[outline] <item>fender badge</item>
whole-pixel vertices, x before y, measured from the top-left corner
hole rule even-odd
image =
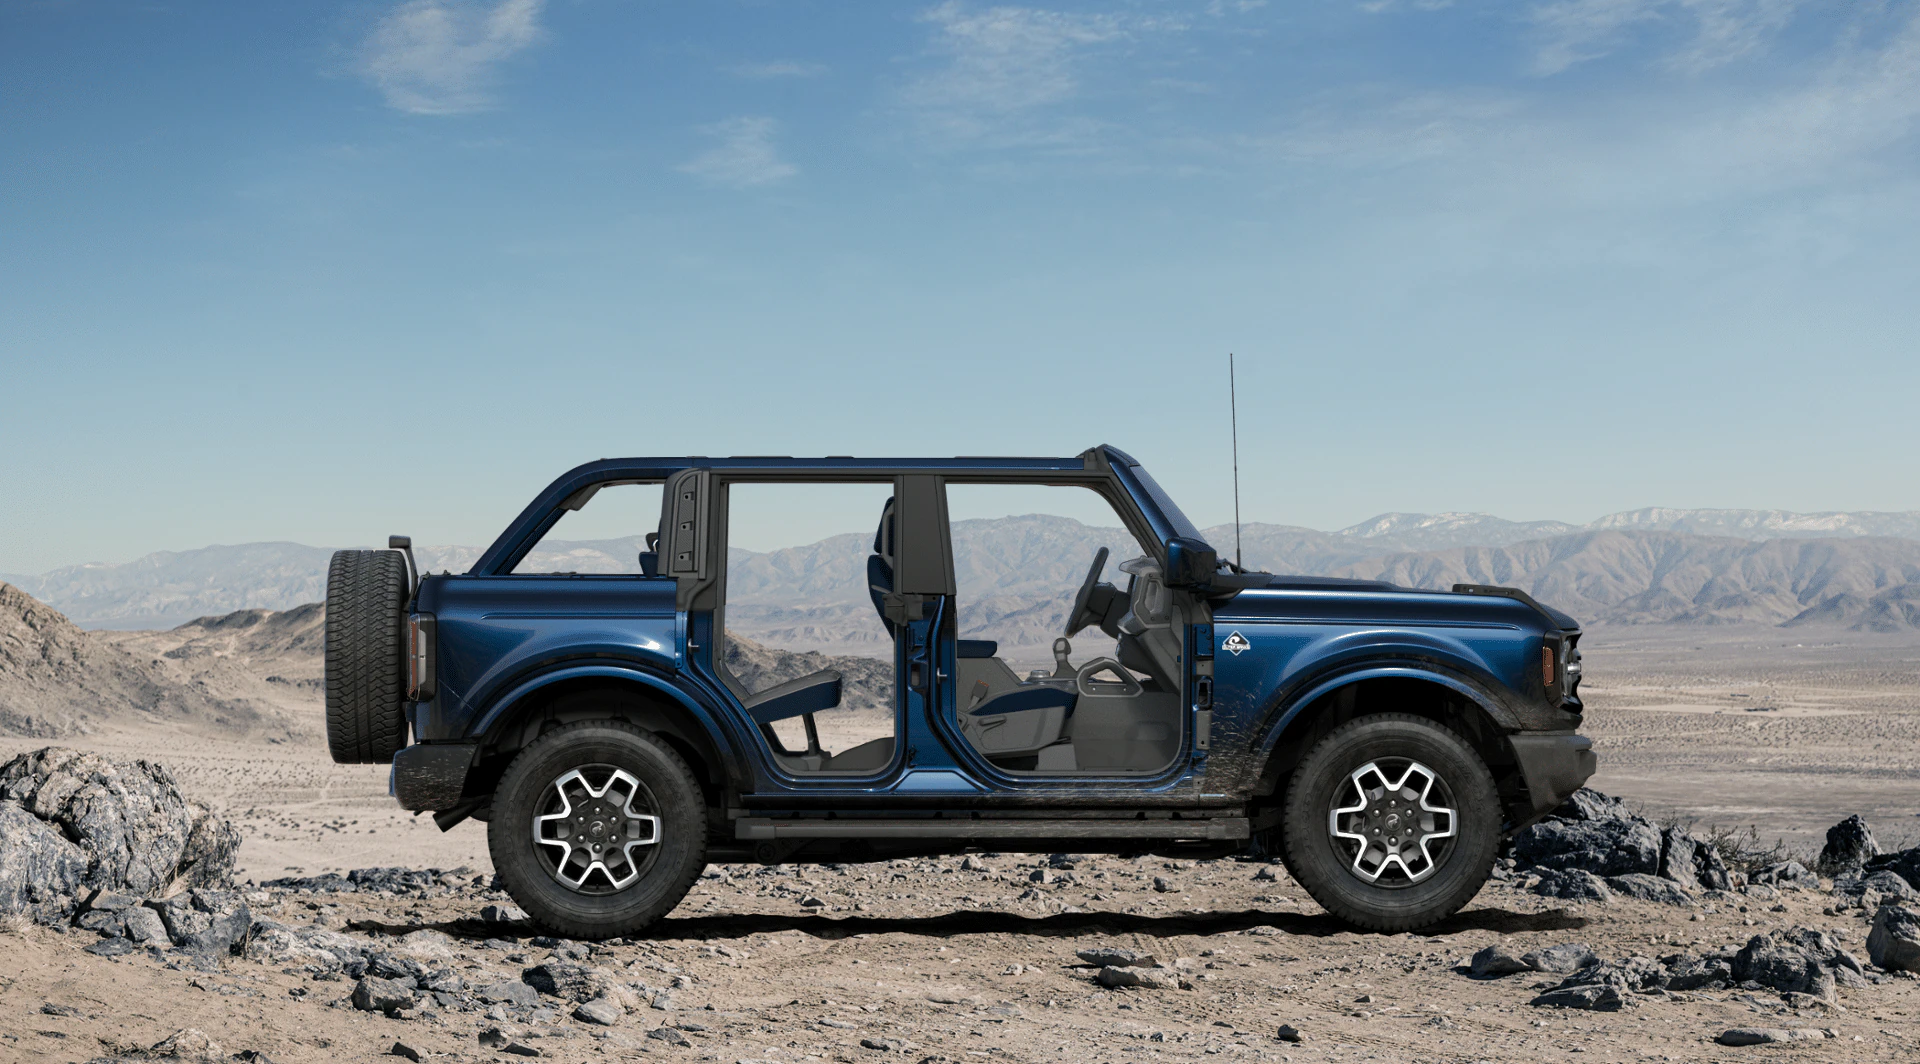
[[[1251,648],[1251,643],[1237,630],[1231,633],[1221,646],[1236,657],[1243,652]]]

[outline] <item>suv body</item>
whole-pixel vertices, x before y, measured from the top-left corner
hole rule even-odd
[[[405,809],[435,811],[443,830],[469,816],[500,820],[503,777],[544,734],[591,721],[617,720],[685,763],[705,807],[698,861],[852,861],[963,850],[1117,852],[1220,856],[1266,847],[1336,914],[1370,927],[1418,926],[1458,909],[1486,876],[1470,867],[1450,897],[1397,905],[1434,872],[1434,852],[1413,853],[1390,869],[1387,849],[1368,850],[1364,823],[1388,824],[1385,799],[1422,790],[1445,751],[1422,754],[1422,732],[1354,753],[1316,754],[1362,723],[1442,732],[1471,753],[1433,793],[1462,794],[1490,781],[1490,812],[1477,816],[1460,801],[1424,816],[1420,846],[1488,866],[1497,840],[1552,811],[1595,770],[1590,743],[1579,735],[1577,624],[1516,590],[1462,585],[1442,593],[1368,582],[1241,572],[1222,562],[1152,478],[1128,455],[1105,445],[1068,459],[649,458],[594,461],[566,473],[539,495],[465,573],[420,576],[405,597],[407,679],[400,710],[413,739],[392,757],[392,792]],[[1163,617],[1158,669],[1136,647],[1130,677],[1120,670],[1055,680],[1090,723],[1099,698],[1127,699],[1145,682],[1160,701],[1115,710],[1155,741],[1146,755],[1106,754],[1110,771],[991,756],[967,729],[964,680],[981,650],[956,637],[955,579],[944,489],[949,483],[1076,484],[1102,494],[1149,553],[1146,568]],[[882,527],[888,580],[874,585],[875,603],[895,638],[895,737],[838,767],[781,747],[768,721],[837,703],[840,682],[810,678],[750,697],[715,666],[723,629],[728,484],[777,481],[889,483],[894,495]],[[513,575],[514,568],[564,514],[610,484],[664,484],[657,556],[642,559],[643,575]],[[1096,564],[1073,615],[1106,628],[1138,593],[1098,582]],[[1335,835],[1314,843],[1354,874],[1344,895],[1286,835]],[[577,934],[631,932],[638,917],[568,920],[534,916]],[[625,836],[645,842],[673,826],[630,812]],[[495,863],[527,830],[493,824]],[[1314,806],[1288,821],[1289,788],[1311,786]],[[1037,673],[1026,700],[1048,697]],[[1311,768],[1331,783],[1300,783]]]

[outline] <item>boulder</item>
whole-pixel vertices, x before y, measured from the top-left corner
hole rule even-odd
[[[1526,960],[1515,955],[1504,946],[1492,945],[1477,952],[1471,959],[1469,966],[1471,973],[1477,978],[1494,978],[1533,970]]]
[[[1132,967],[1153,967],[1158,963],[1154,955],[1140,953],[1131,949],[1120,947],[1109,946],[1080,950],[1076,954],[1079,959],[1088,964],[1099,966]]]
[[[115,761],[93,753],[50,747],[14,757],[0,767],[0,915],[19,913],[49,922],[71,916],[78,896],[99,891],[141,899],[186,886],[229,887],[240,836],[226,820],[187,800],[165,766],[143,760]],[[68,845],[53,846],[56,837]]]
[[[1881,905],[1876,915],[1867,942],[1869,957],[1873,964],[1890,971],[1920,971],[1920,913],[1911,908],[1896,904]]]
[[[522,973],[522,981],[540,993],[576,1003],[582,1003],[600,995],[616,983],[613,975],[605,969],[575,964],[551,962],[525,969]]]
[[[353,1007],[360,1010],[392,1013],[412,1007],[416,1000],[413,989],[392,981],[372,976],[366,976],[358,980],[352,993],[351,1000]]]
[[[1869,859],[1879,855],[1881,851],[1864,819],[1856,814],[1827,829],[1825,845],[1815,862],[1815,871],[1823,875],[1834,877],[1861,870]]]
[[[1688,890],[1696,889],[1729,890],[1732,884],[1730,873],[1718,852],[1711,843],[1697,838],[1677,826],[1668,826],[1662,834],[1662,847],[1658,875],[1680,884]]]
[[[1768,885],[1784,888],[1818,887],[1818,877],[1797,861],[1789,860],[1767,866],[1753,873],[1750,877],[1750,883]]]
[[[1889,872],[1896,874],[1910,886],[1920,889],[1920,846],[1879,856],[1866,860],[1863,870],[1868,873]]]
[[[1533,888],[1535,892],[1546,896],[1568,900],[1593,901],[1604,903],[1611,901],[1611,893],[1602,878],[1585,870],[1560,871],[1549,870],[1541,872],[1538,884]]]
[[[0,915],[25,915],[42,922],[56,922],[72,910],[74,893],[81,891],[89,866],[88,854],[65,837],[60,830],[13,802],[0,801]]]
[[[1678,954],[1662,958],[1662,964],[1667,969],[1666,989],[1677,991],[1688,991],[1704,989],[1721,989],[1734,984],[1731,955],[1712,954],[1703,957],[1689,954]]]
[[[1875,907],[1887,900],[1906,902],[1920,900],[1920,896],[1906,879],[1891,869],[1881,869],[1876,871],[1848,873],[1836,878],[1831,891],[1833,896],[1855,906]]]
[[[1762,934],[1754,936],[1734,957],[1731,966],[1734,980],[1741,983],[1753,982],[1782,993],[1802,993],[1825,1000],[1833,998],[1836,983],[1833,974],[1816,958],[1795,944],[1776,941],[1771,935]]]
[[[596,997],[578,1005],[571,1015],[583,1022],[600,1026],[612,1026],[620,1022],[625,1016],[625,1010],[617,1003],[606,997]]]
[[[1602,821],[1550,818],[1525,829],[1515,838],[1515,855],[1522,867],[1565,871],[1580,870],[1603,876],[1657,872],[1661,850],[1661,836],[1652,824],[1639,817]]]
[[[537,1008],[540,1004],[539,993],[527,983],[515,980],[508,980],[478,988],[474,992],[475,997],[485,1002],[531,1008]]]
[[[1568,974],[1599,961],[1597,955],[1585,944],[1566,943],[1531,951],[1520,959],[1531,970],[1553,974]]]
[[[1609,877],[1606,882],[1609,888],[1616,893],[1644,901],[1681,907],[1692,907],[1695,903],[1693,897],[1679,885],[1670,879],[1639,873],[1630,873],[1624,875]]]

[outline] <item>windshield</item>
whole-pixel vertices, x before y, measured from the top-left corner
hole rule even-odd
[[[1151,503],[1151,510],[1158,511],[1159,520],[1155,531],[1164,538],[1185,537],[1205,540],[1196,527],[1142,466],[1136,464],[1115,466],[1123,480],[1129,480]],[[1149,513],[1150,519],[1156,515]]]

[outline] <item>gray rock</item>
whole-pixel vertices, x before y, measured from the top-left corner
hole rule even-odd
[[[240,836],[224,819],[186,800],[168,768],[145,760],[115,761],[93,753],[50,747],[15,757],[0,768],[0,796],[55,827],[85,853],[88,867],[83,880],[87,887],[149,897],[182,880],[190,886],[229,887]]]
[[[530,1008],[537,1007],[540,1003],[539,993],[525,982],[509,980],[478,988],[473,995],[481,1001]]]
[[[1727,1046],[1747,1046],[1774,1043],[1821,1040],[1832,1036],[1825,1030],[1805,1028],[1749,1028],[1730,1028],[1715,1039],[1718,1043]]]
[[[1666,988],[1676,991],[1725,988],[1734,982],[1730,957],[1714,955],[1703,957],[1685,954],[1662,958],[1667,970]]]
[[[76,926],[83,930],[92,931],[104,937],[122,936],[125,932],[125,917],[121,911],[103,911],[95,910],[82,914],[76,921]]]
[[[1176,892],[1179,888],[1165,877],[1157,876],[1152,879],[1152,887],[1155,892],[1164,893]]]
[[[1533,998],[1529,1004],[1541,1007],[1553,1007],[1595,1011],[1618,1011],[1635,1005],[1632,993],[1622,980],[1614,978],[1592,983],[1557,986]]]
[[[1505,946],[1491,945],[1477,952],[1471,959],[1469,966],[1473,975],[1482,978],[1494,978],[1532,970],[1531,966],[1523,959],[1514,955]]]
[[[418,1062],[424,1061],[429,1056],[426,1052],[400,1041],[396,1041],[389,1051],[389,1055],[402,1057],[411,1061]]]
[[[690,1046],[691,1042],[683,1032],[671,1026],[664,1026],[647,1032],[646,1038],[663,1041],[669,1044],[679,1046]]]
[[[1870,874],[1885,871],[1896,874],[1912,887],[1920,890],[1920,846],[1868,859],[1863,869]]]
[[[530,919],[525,911],[511,904],[489,904],[481,909],[480,918],[483,922],[492,923],[516,923],[526,921]]]
[[[1077,951],[1077,956],[1086,963],[1101,966],[1128,967],[1153,967],[1158,963],[1154,955],[1141,953],[1123,947],[1097,947],[1090,949]]]
[[[1920,971],[1920,912],[1901,905],[1889,904],[1879,907],[1866,943],[1870,960],[1880,968],[1891,971]]]
[[[94,911],[122,911],[140,904],[140,899],[131,895],[105,890],[96,890],[92,897],[88,899],[88,909]]]
[[[1861,870],[1868,860],[1880,854],[1880,850],[1866,822],[1857,813],[1828,829],[1825,844],[1815,863],[1815,872],[1834,877]]]
[[[0,801],[0,915],[25,915],[46,924],[61,920],[71,911],[73,895],[81,889],[90,863],[86,852],[65,837],[59,829],[14,802]]]
[[[1182,989],[1178,976],[1160,969],[1106,966],[1097,973],[1095,981],[1108,988],[1122,988],[1127,987],[1156,990]]]
[[[1782,993],[1790,992],[1807,994],[1824,999],[1831,999],[1835,990],[1835,977],[1819,961],[1797,945],[1779,942],[1769,935],[1755,935],[1734,957],[1731,965],[1734,981],[1743,983],[1751,981]]]
[[[1835,879],[1831,894],[1855,905],[1877,906],[1881,901],[1889,899],[1902,902],[1920,900],[1920,892],[1916,892],[1907,880],[1890,868],[1871,871],[1845,874]]]
[[[189,1028],[178,1031],[150,1047],[144,1055],[151,1057],[167,1058],[189,1061],[216,1062],[224,1059],[222,1046],[200,1030]]]
[[[160,916],[151,909],[143,906],[137,906],[124,911],[121,916],[127,937],[142,945],[166,945],[171,941]]]
[[[357,982],[351,996],[351,1002],[354,1008],[364,1011],[394,1012],[412,1007],[416,1000],[413,990],[396,982],[368,975]]]
[[[1566,943],[1528,952],[1521,959],[1526,967],[1535,971],[1553,974],[1569,974],[1599,961],[1597,956],[1586,944]]]
[[[1546,870],[1540,873],[1540,881],[1533,889],[1535,893],[1565,900],[1592,901],[1603,903],[1610,902],[1612,895],[1604,880],[1590,872],[1578,869],[1569,871]]]
[[[619,1005],[604,997],[597,997],[577,1006],[573,1011],[573,1017],[584,1022],[601,1026],[612,1026],[618,1023],[624,1018],[625,1012]]]
[[[1520,869],[1582,870],[1603,876],[1658,872],[1663,848],[1660,830],[1644,818],[1630,814],[1619,800],[1582,788],[1548,818],[1521,831],[1514,839],[1514,852]]]
[[[1297,1028],[1291,1025],[1281,1024],[1277,1031],[1277,1037],[1280,1041],[1297,1044],[1305,1041],[1305,1035]]]
[[[1607,884],[1614,892],[1644,901],[1681,907],[1690,907],[1696,904],[1693,897],[1678,884],[1669,879],[1640,873],[1630,873],[1607,878]]]
[[[1783,888],[1796,887],[1814,887],[1818,885],[1818,877],[1797,861],[1789,860],[1767,866],[1750,875],[1749,883],[1770,885]]]
[[[541,993],[577,1003],[586,1001],[600,994],[610,982],[610,976],[602,969],[567,963],[547,963],[525,969],[522,973],[521,980]]]
[[[102,939],[84,948],[84,951],[98,956],[111,957],[123,956],[132,953],[136,948],[134,943],[123,937],[115,937]]]
[[[1698,839],[1677,826],[1669,826],[1662,834],[1662,851],[1657,874],[1680,884],[1688,890],[1699,889],[1731,890],[1731,876],[1717,850],[1708,841]]]
[[[188,934],[179,944],[187,950],[218,956],[222,956],[237,952],[244,943],[252,924],[250,912],[244,905],[232,910],[213,916],[205,929]]]

